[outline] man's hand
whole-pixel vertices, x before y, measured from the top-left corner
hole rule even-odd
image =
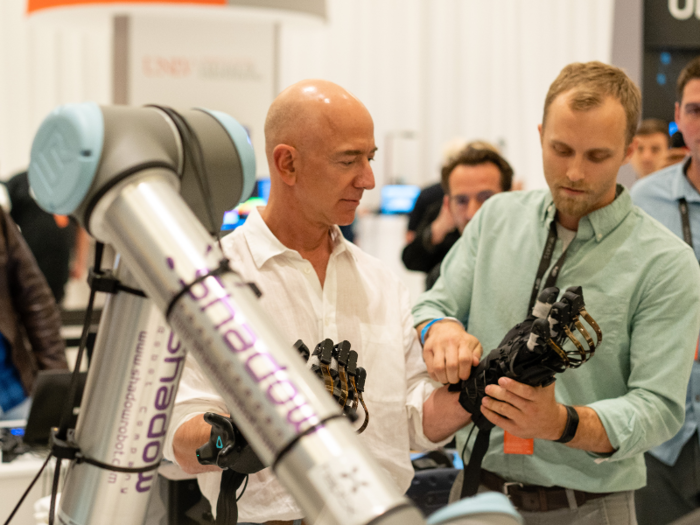
[[[564,431],[567,419],[566,407],[555,400],[554,383],[546,387],[534,387],[521,383],[509,378],[501,377],[497,385],[487,385],[485,391],[487,395],[482,402],[482,413],[492,423],[513,435],[523,438],[534,438],[550,440],[555,440],[560,438]]]
[[[198,415],[184,423],[176,430],[173,441],[173,446],[175,458],[182,470],[189,474],[196,474],[204,472],[221,471],[219,467],[215,465],[203,465],[198,462],[196,454],[197,449],[209,441],[212,427],[204,420],[203,415]]]
[[[449,196],[444,196],[443,202],[439,214],[431,224],[431,242],[433,246],[440,244],[445,238],[447,234],[457,228],[449,208]]]
[[[492,423],[517,437],[556,440],[561,437],[565,429],[568,417],[566,407],[556,401],[554,392],[555,384],[544,387],[533,387],[502,376],[497,385],[488,385],[485,390],[488,397],[483,398],[481,412]],[[574,438],[565,445],[568,447],[597,453],[608,454],[615,451],[609,439],[606,431],[598,415],[591,407],[577,406],[575,408],[579,416],[579,424]]]
[[[431,378],[444,384],[449,383],[456,383],[461,379],[468,379],[472,366],[477,366],[483,351],[482,347],[477,338],[469,334],[457,323],[453,321],[445,320],[434,323],[429,329],[423,349],[423,357],[429,374]],[[419,335],[426,322],[417,327]]]

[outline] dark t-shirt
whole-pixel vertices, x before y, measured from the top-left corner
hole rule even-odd
[[[6,184],[12,206],[10,214],[12,218],[20,228],[22,234],[33,254],[53,293],[57,303],[62,300],[65,286],[69,278],[70,260],[76,236],[77,226],[74,220],[59,221],[51,214],[41,209],[30,194],[27,172],[23,172],[12,177]]]
[[[423,220],[428,209],[436,202],[441,203],[443,199],[444,193],[440,183],[436,183],[421,190],[421,191],[415,202],[414,208],[409,214],[409,221],[407,229],[410,231],[416,231]]]
[[[439,245],[431,245],[431,225],[440,213],[442,202],[436,202],[429,206],[416,230],[416,235],[413,241],[406,246],[402,253],[402,260],[407,269],[427,272],[426,283],[426,289],[430,289],[439,276],[439,266],[443,259],[460,236],[459,231],[455,229],[448,233]]]

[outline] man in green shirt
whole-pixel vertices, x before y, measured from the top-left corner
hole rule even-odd
[[[444,383],[466,379],[483,351],[496,348],[507,331],[525,318],[552,221],[558,236],[543,283],[554,266],[559,266],[555,284],[562,290],[572,285],[582,286],[587,310],[602,328],[603,340],[594,357],[580,368],[563,372],[552,386],[536,388],[505,378],[487,387],[481,413],[495,425],[480,482],[486,489],[506,491],[517,499],[527,524],[636,523],[632,492],[646,484],[643,452],[673,436],[683,423],[686,390],[693,358],[690,351],[700,329],[700,271],[691,249],[633,204],[627,191],[616,183],[618,168],[630,158],[641,102],[639,90],[621,70],[598,62],[565,66],[548,91],[540,133],[547,190],[498,194],[484,204],[443,262],[440,278],[431,291],[424,293],[413,310],[429,374]],[[566,406],[574,406],[579,422],[573,436],[564,436],[571,416]],[[469,429],[458,434],[458,447],[464,446]],[[572,438],[565,444],[555,442],[563,437]],[[463,321],[466,329],[447,316]],[[563,266],[559,258],[566,249]]]

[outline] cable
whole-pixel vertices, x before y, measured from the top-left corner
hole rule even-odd
[[[361,427],[357,430],[357,434],[361,434],[367,428],[369,421],[369,413],[366,405],[363,399],[362,393],[358,391],[358,396],[365,413],[365,419]]]
[[[237,502],[241,499],[244,494],[246,490],[249,478],[249,476],[247,473],[245,476],[245,479],[242,491],[241,491],[240,495],[237,496],[236,501]]]
[[[476,426],[475,424],[472,424],[472,427],[463,446],[460,456],[464,465],[465,459],[464,455],[466,451],[467,445],[469,441],[470,440]]]
[[[33,487],[45,468],[52,456],[50,452],[46,459],[27,489],[22,496],[7,519],[4,523],[4,525],[8,525],[11,521]]]
[[[62,462],[61,458],[56,458],[56,462],[53,480],[52,489],[49,512],[48,525],[53,525],[55,512],[56,499],[58,491],[58,487],[60,478],[61,462]]]
[[[91,288],[88,304],[86,310],[82,333],[76,361],[73,372],[69,391],[67,401],[64,405],[62,417],[57,435],[60,439],[65,440],[72,416],[72,412],[78,389],[78,381],[82,359],[86,347],[92,319],[92,315],[96,291]],[[94,267],[96,272],[100,272],[101,263],[104,247],[103,243],[98,242],[95,246],[95,256]]]

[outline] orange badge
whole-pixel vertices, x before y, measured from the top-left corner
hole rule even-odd
[[[514,436],[505,431],[504,432],[504,453],[509,454],[532,455],[534,452],[534,438],[526,439]]]
[[[56,225],[60,228],[65,228],[69,223],[69,217],[64,215],[59,215],[55,214],[53,215]]]

